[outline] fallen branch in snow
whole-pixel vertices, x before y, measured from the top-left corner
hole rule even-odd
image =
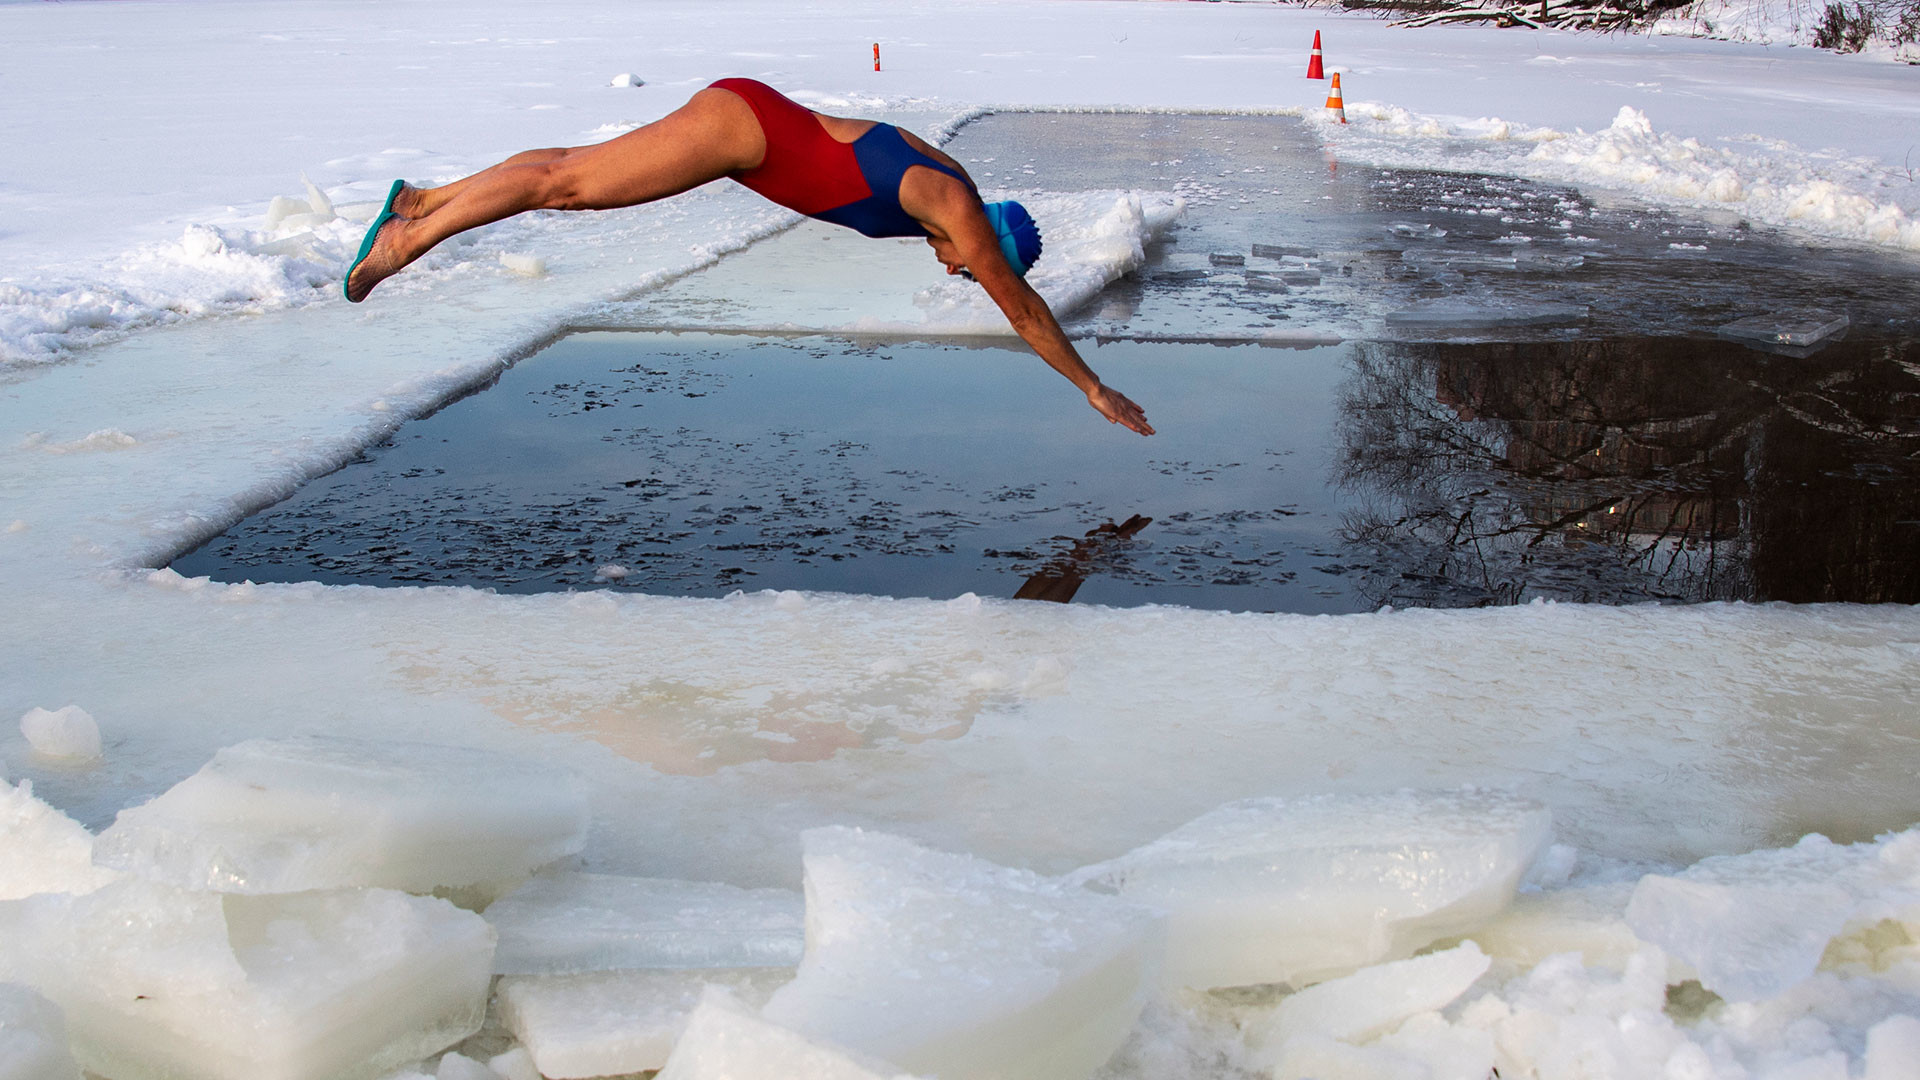
[[[1541,29],[1541,23],[1510,10],[1494,8],[1476,8],[1438,12],[1400,21],[1394,25],[1406,27],[1421,27],[1440,22],[1485,20],[1494,21],[1503,27],[1522,25],[1535,29]]]

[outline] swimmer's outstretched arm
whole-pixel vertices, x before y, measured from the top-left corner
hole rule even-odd
[[[1144,436],[1155,434],[1141,407],[1116,390],[1104,385],[1079,355],[1042,297],[1010,267],[977,197],[954,181],[926,194],[925,215],[915,214],[935,235],[928,241],[951,274],[965,268],[1003,311],[1015,331],[1047,363],[1086,395],[1088,402],[1106,418]],[[910,194],[903,183],[903,206]]]

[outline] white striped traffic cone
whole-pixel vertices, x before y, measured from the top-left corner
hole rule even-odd
[[[1345,125],[1348,121],[1345,114],[1341,88],[1341,79],[1340,74],[1336,72],[1331,77],[1330,93],[1325,106],[1328,111],[1329,119]]]

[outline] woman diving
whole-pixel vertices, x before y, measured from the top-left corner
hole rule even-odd
[[[977,280],[1036,354],[1076,386],[1103,416],[1145,436],[1154,433],[1139,405],[1100,381],[1077,353],[1043,299],[1023,279],[1042,250],[1039,230],[1019,202],[983,203],[974,184],[956,160],[890,124],[816,114],[760,82],[730,77],[698,92],[683,107],[655,122],[598,145],[527,151],[464,179],[436,188],[416,188],[396,180],[342,284],[347,300],[360,303],[382,281],[455,234],[535,209],[604,210],[656,201],[721,178],[732,178],[784,207],[876,237],[924,236],[948,273]]]

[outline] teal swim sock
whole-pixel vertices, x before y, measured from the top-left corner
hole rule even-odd
[[[353,271],[363,262],[370,252],[380,229],[386,222],[397,215],[392,209],[393,203],[404,186],[404,181],[396,179],[391,187],[380,212],[369,227],[357,254],[345,273],[342,282],[343,295],[351,302],[355,302],[350,295],[348,287]]]

